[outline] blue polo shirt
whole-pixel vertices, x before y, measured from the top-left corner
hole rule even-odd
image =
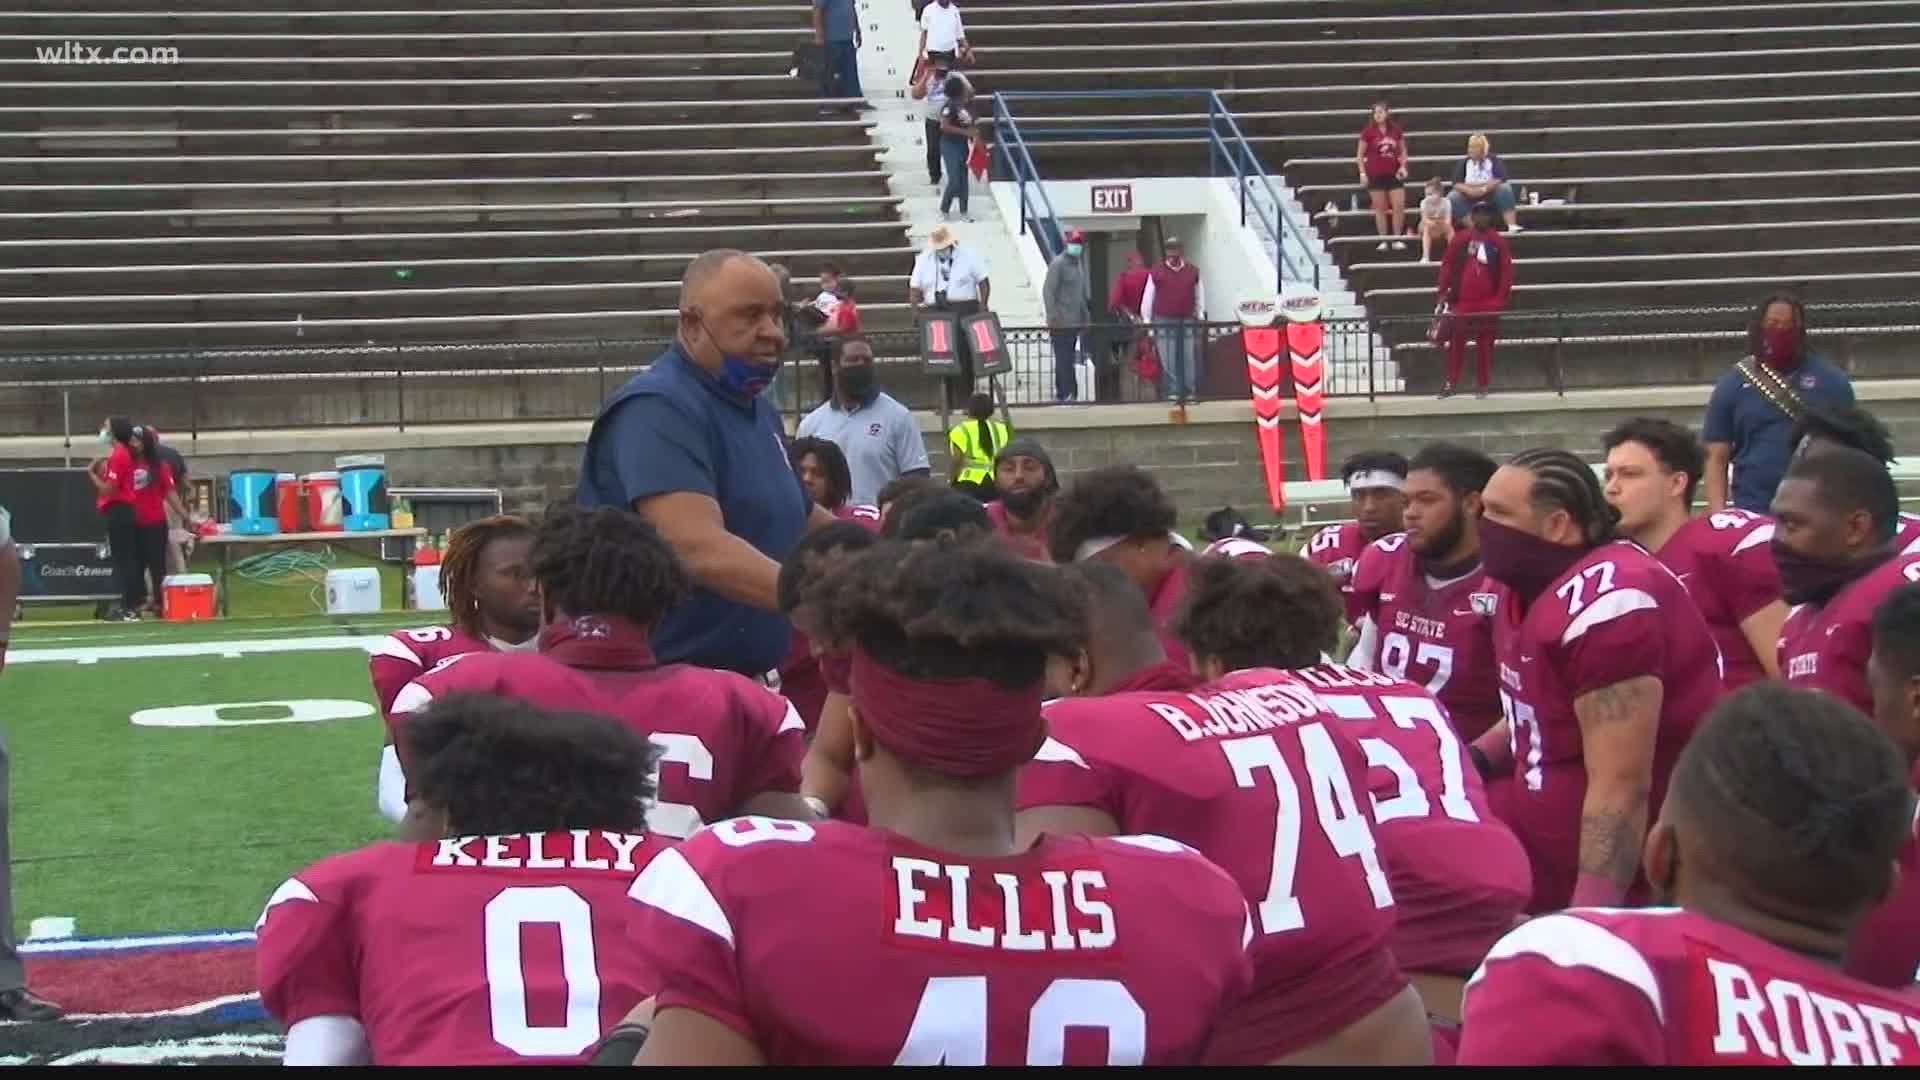
[[[1758,390],[1736,369],[1730,368],[1717,382],[1707,406],[1702,433],[1703,443],[1731,443],[1732,482],[1731,497],[1733,507],[1768,514],[1773,496],[1790,463],[1792,419]],[[1856,397],[1846,374],[1820,356],[1810,355],[1786,379],[1807,404],[1831,409],[1851,406]]]
[[[725,389],[675,344],[646,371],[635,375],[607,401],[588,435],[575,499],[580,505],[630,508],[636,500],[677,492],[696,492],[714,499],[720,505],[726,529],[777,562],[786,559],[805,532],[811,504],[789,463],[777,409],[762,397],[745,400]],[[731,600],[698,586],[655,630],[653,645],[661,662],[684,662],[757,676],[776,667],[790,646],[791,628],[784,615]]]

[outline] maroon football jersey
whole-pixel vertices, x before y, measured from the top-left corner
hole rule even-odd
[[[1180,666],[1189,666],[1189,656],[1184,644],[1174,636],[1170,629],[1171,621],[1185,593],[1188,556],[1183,550],[1172,554],[1173,565],[1148,598],[1156,631],[1167,659]]]
[[[1775,526],[1771,518],[1742,510],[1730,509],[1693,518],[1680,528],[1656,555],[1682,582],[1706,622],[1724,662],[1726,690],[1731,691],[1766,677],[1765,670],[1741,629],[1742,622],[1781,597],[1777,571],[1770,552]]]
[[[1048,535],[1045,521],[1037,530],[1018,532],[1013,531],[1003,502],[996,500],[985,503],[984,508],[999,540],[1006,548],[1021,558],[1041,562],[1051,562],[1048,547]]]
[[[1201,557],[1223,557],[1238,561],[1271,557],[1272,551],[1268,546],[1258,541],[1241,537],[1225,537],[1211,542],[1201,551]]]
[[[751,680],[734,673],[675,664],[634,671],[576,670],[540,653],[468,655],[424,675],[405,689],[395,704],[398,711],[417,711],[433,698],[458,691],[477,691],[525,700],[544,708],[591,712],[616,718],[653,741],[661,751],[658,798],[649,815],[649,829],[670,837],[685,837],[705,823],[735,815],[746,801],[763,792],[797,792],[805,746],[804,724],[788,702]]]
[[[1906,988],[1920,981],[1920,813],[1916,813],[1913,832],[1899,854],[1900,877],[1894,894],[1878,908],[1868,914],[1856,931],[1847,959],[1847,971],[1854,976],[1882,986]]]
[[[1920,554],[1920,514],[1900,512],[1894,547],[1902,555]]]
[[[1357,622],[1361,613],[1357,608],[1352,588],[1354,574],[1360,555],[1368,544],[1357,521],[1324,527],[1299,551],[1302,556],[1326,568],[1339,584],[1346,604],[1349,623]]]
[[[1871,621],[1875,609],[1894,588],[1920,579],[1920,555],[1904,555],[1893,558],[1845,587],[1824,605],[1805,604],[1794,607],[1782,628],[1778,656],[1781,673],[1788,683],[1833,694],[1871,717],[1873,712],[1871,692],[1864,672],[1872,647]]]
[[[658,975],[657,1009],[689,1008],[728,1026],[757,1045],[771,1065],[1191,1065],[1198,1062],[1221,1014],[1247,987],[1249,912],[1234,882],[1198,854],[1162,837],[1048,837],[1018,856],[968,858],[929,849],[888,831],[830,822],[812,824],[745,818],[718,824],[656,859],[633,885],[633,948]]]
[[[1507,825],[1490,810],[1484,784],[1443,706],[1428,690],[1390,676],[1329,664],[1297,673],[1361,745],[1368,763],[1374,833],[1384,852],[1397,914],[1391,949],[1404,970],[1460,975],[1470,973],[1496,941],[1511,928],[1531,896],[1531,873],[1524,848]]]
[[[1498,669],[1494,657],[1490,615],[1495,604],[1490,585],[1480,569],[1450,580],[1438,580],[1424,573],[1404,532],[1384,537],[1362,551],[1351,583],[1353,607],[1363,617],[1371,619],[1376,631],[1375,653],[1368,666],[1423,686],[1441,700],[1461,737],[1470,742],[1500,720]]]
[[[458,627],[448,625],[394,631],[377,642],[370,651],[369,666],[372,684],[383,718],[392,714],[394,700],[403,687],[448,658],[474,652],[491,652],[495,649],[486,639],[472,636]]]
[[[1394,898],[1367,812],[1368,766],[1359,743],[1294,674],[1254,668],[1184,692],[1142,692],[1057,700],[1046,705],[1050,735],[1033,762],[1020,771],[1018,806],[1089,806],[1105,810],[1124,831],[1170,836],[1197,849],[1232,875],[1255,908],[1255,988],[1223,1026],[1211,1062],[1260,1065],[1319,1042],[1380,1007],[1406,984],[1387,946],[1394,927]]]
[[[257,926],[257,977],[263,1005],[283,1026],[320,1016],[354,1017],[366,1031],[374,1065],[582,1064],[596,1041],[654,989],[628,945],[626,891],[639,872],[667,846],[661,838],[592,830],[469,838],[420,843],[383,842],[321,861],[287,880],[271,896]]]
[[[1524,613],[1511,590],[1495,585],[1494,638],[1516,772],[1508,820],[1527,849],[1533,869],[1534,896],[1529,911],[1550,911],[1568,906],[1577,874],[1581,811],[1587,786],[1581,734],[1573,702],[1586,693],[1642,676],[1655,676],[1663,685],[1662,707],[1654,754],[1648,820],[1657,818],[1671,769],[1682,747],[1722,691],[1718,650],[1683,584],[1663,565],[1638,545],[1622,539],[1593,548],[1538,595]],[[1644,896],[1644,881],[1637,879],[1630,897]]]
[[[1670,909],[1581,909],[1542,916],[1519,927],[1498,944],[1466,988],[1458,1065],[1920,1065],[1920,997],[1863,983],[1826,964],[1695,912]]]

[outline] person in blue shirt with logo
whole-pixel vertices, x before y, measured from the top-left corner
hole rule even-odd
[[[1807,348],[1804,306],[1790,294],[1776,293],[1761,301],[1750,329],[1749,354],[1717,381],[1707,406],[1702,433],[1706,454],[1704,476],[1708,509],[1714,513],[1730,506],[1762,514],[1769,512],[1773,495],[1791,460],[1793,426],[1810,407],[1834,409],[1853,405],[1856,396],[1845,372]]]
[[[659,661],[690,663],[758,677],[776,667],[790,645],[791,628],[777,606],[777,571],[810,525],[832,523],[832,514],[811,504],[789,462],[777,406],[761,397],[779,368],[786,341],[783,294],[769,265],[742,251],[721,248],[696,257],[683,276],[676,341],[648,369],[632,378],[606,401],[587,438],[576,496],[578,505],[628,507],[646,517],[669,543],[697,585],[692,595],[669,613],[655,632],[653,643]]]

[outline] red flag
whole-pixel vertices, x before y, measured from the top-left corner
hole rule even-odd
[[[1325,383],[1324,326],[1321,320],[1321,304],[1318,292],[1308,287],[1295,287],[1282,296],[1281,307],[1286,316],[1286,338],[1308,479],[1317,481],[1325,478],[1323,412]]]
[[[1246,301],[1238,307],[1257,433],[1271,506],[1276,511],[1284,510],[1284,447],[1280,429],[1282,329],[1274,323],[1280,305],[1275,299]]]

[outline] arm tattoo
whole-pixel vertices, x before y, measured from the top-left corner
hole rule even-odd
[[[1643,676],[1612,684],[1581,695],[1577,700],[1578,719],[1583,728],[1606,726],[1645,715],[1649,704],[1649,694],[1660,689],[1658,680]]]
[[[1581,871],[1598,875],[1624,886],[1632,881],[1640,861],[1645,813],[1638,814],[1596,813],[1582,815],[1579,848],[1579,867]]]

